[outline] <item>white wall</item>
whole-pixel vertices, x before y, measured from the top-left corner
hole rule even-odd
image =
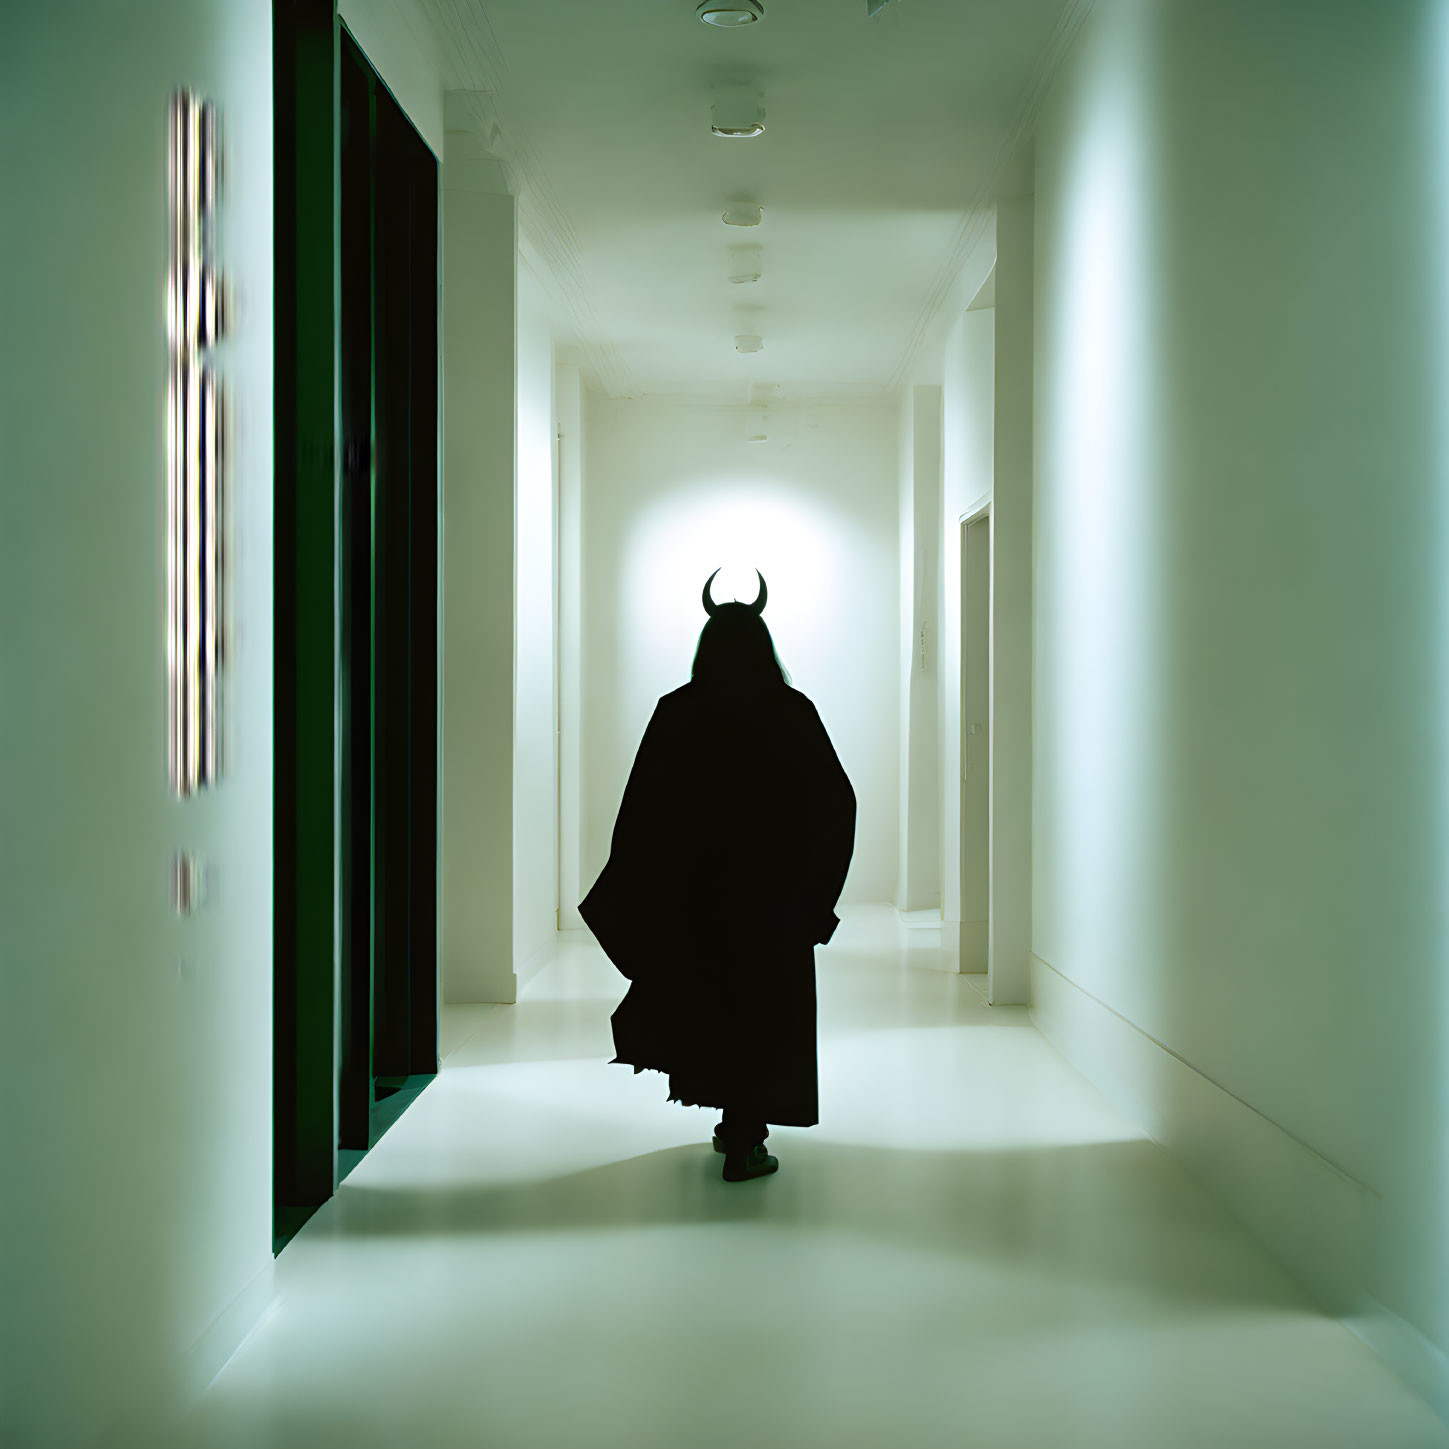
[[[993,479],[991,532],[990,685],[990,823],[989,998],[992,1004],[1026,1003],[1030,998],[1032,837],[1033,501],[1034,352],[1033,201],[1029,198],[1001,198],[997,203],[994,348]]]
[[[338,8],[341,18],[397,102],[438,158],[444,153],[443,91],[437,46],[416,7],[407,0],[339,0]]]
[[[897,598],[897,657],[895,682],[898,736],[896,857],[894,886],[890,899],[902,910],[908,901],[911,782],[912,697],[911,678],[918,625],[916,566],[915,412],[911,386],[905,385],[895,397]]]
[[[657,697],[687,681],[698,634],[705,621],[699,595],[706,577],[721,565],[716,598],[753,597],[755,565],[763,571],[770,590],[766,618],[794,684],[814,700],[858,795],[856,851],[844,895],[850,901],[889,901],[895,887],[897,858],[899,629],[895,410],[893,405],[771,406],[767,443],[746,443],[745,409],[589,397],[583,492],[583,609],[582,884],[586,891],[602,866],[628,770]]]
[[[901,708],[900,844],[895,902],[902,911],[939,911],[941,904],[942,783],[940,771],[941,699],[941,500],[941,385],[918,382],[903,389],[900,407],[901,570],[909,585],[902,590],[902,630],[899,681]]]
[[[32,1446],[85,1446],[110,1424],[176,1408],[212,1375],[270,1299],[272,890],[272,119],[270,6],[260,0],[138,0],[121,8],[60,3],[19,7],[6,16],[0,134],[0,305],[6,342],[0,396],[4,467],[0,491],[0,791],[4,1061],[10,1092],[0,1234],[5,1443]],[[169,796],[165,743],[166,134],[168,93],[181,83],[218,103],[226,151],[220,251],[236,305],[217,363],[231,399],[229,652],[224,701],[225,776],[218,787],[183,805]],[[177,848],[193,850],[209,876],[205,906],[183,922],[168,907],[168,861]]]
[[[1032,244],[1030,199],[999,199],[991,225],[970,262],[979,274],[988,259],[991,268],[984,306],[962,312],[943,341],[942,462],[938,507],[941,537],[940,682],[942,914],[950,930],[962,921],[962,722],[962,520],[990,505],[991,604],[988,625],[989,704],[985,714],[989,755],[989,932],[985,943],[968,929],[965,945],[959,931],[953,933],[964,961],[985,947],[991,1004],[1022,1003],[1029,995],[1030,908],[1032,577]]]
[[[558,879],[558,831],[555,619],[556,419],[552,339],[538,283],[525,269],[518,272],[515,530],[516,612],[514,678],[514,968],[520,988],[536,973],[554,943]]]
[[[961,912],[960,813],[961,746],[959,704],[961,639],[960,516],[989,502],[992,494],[994,381],[993,312],[974,301],[990,281],[996,258],[995,212],[984,218],[937,321],[930,326],[916,364],[898,394],[898,442],[900,590],[899,668],[901,733],[899,850],[895,902],[901,910],[938,911],[943,925],[942,946],[950,952],[959,948]],[[927,625],[926,670],[921,670],[920,627]]]
[[[559,928],[584,929],[577,907],[587,888],[581,877],[581,728],[583,697],[582,608],[584,585],[582,522],[583,461],[587,398],[578,366],[569,363],[556,368],[556,409],[559,440],[558,517],[558,703],[560,764],[559,771]]]
[[[442,762],[440,800],[440,953],[445,1001],[514,1001],[514,815],[515,493],[517,324],[516,307],[517,240],[516,207],[511,195],[473,188],[487,182],[470,137],[450,132],[443,176],[443,489]]]
[[[1318,1288],[1444,1408],[1449,1407],[1446,1201],[1449,1053],[1445,1048],[1446,692],[1449,262],[1445,86],[1449,44],[1438,6],[1220,2],[1098,5],[1049,100],[1036,136],[1037,467],[1034,980],[1041,1024]]]

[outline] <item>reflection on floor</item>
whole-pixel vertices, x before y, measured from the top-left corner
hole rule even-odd
[[[1314,1313],[1289,1281],[1170,1162],[1061,1061],[1017,1008],[987,1008],[982,981],[944,971],[933,933],[900,930],[890,912],[853,911],[819,961],[822,1125],[772,1131],[778,1176],[726,1185],[708,1141],[715,1114],[668,1104],[663,1079],[610,1065],[609,1017],[624,984],[586,936],[568,937],[517,1006],[449,1009],[443,1072],[278,1259],[279,1307],[214,1384],[179,1436],[186,1449],[597,1449],[734,1449],[738,1446],[924,1449],[1446,1449],[1449,1431],[1343,1327]]]

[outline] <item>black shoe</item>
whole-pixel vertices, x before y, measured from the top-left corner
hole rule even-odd
[[[741,1181],[769,1174],[778,1170],[778,1159],[766,1152],[764,1144],[760,1143],[741,1152],[726,1152],[722,1175],[725,1181]]]

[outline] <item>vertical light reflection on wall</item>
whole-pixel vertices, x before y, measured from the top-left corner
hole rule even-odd
[[[185,469],[184,450],[186,433],[181,421],[187,404],[185,393],[187,377],[182,340],[185,331],[182,281],[186,243],[185,223],[190,123],[188,99],[178,94],[172,97],[168,118],[168,242],[167,303],[168,376],[167,411],[167,614],[166,637],[167,663],[167,770],[174,792],[183,793],[186,776],[182,761],[186,758],[185,715],[181,702],[184,617],[184,505],[181,493]]]
[[[215,780],[218,770],[218,695],[221,646],[223,402],[220,386],[204,354],[221,332],[221,290],[210,261],[210,243],[218,180],[215,109],[186,90],[172,95],[168,121],[168,242],[167,327],[169,350],[167,420],[167,604],[168,772],[173,792],[183,798]]]
[[[1050,788],[1047,828],[1057,916],[1041,948],[1050,953],[1053,940],[1069,944],[1071,959],[1053,962],[1088,986],[1143,952],[1148,935],[1151,801],[1160,679],[1156,618],[1164,605],[1155,579],[1157,539],[1152,427],[1155,409],[1150,336],[1153,259],[1146,227],[1152,212],[1148,144],[1151,122],[1143,91],[1143,7],[1125,2],[1100,11],[1095,52],[1082,58],[1078,89],[1063,120],[1059,213],[1049,224],[1044,348],[1038,447],[1045,492],[1043,554],[1039,564],[1052,640],[1046,670],[1049,693],[1039,704]]]
[[[1436,173],[1430,185],[1435,248],[1439,263],[1434,297],[1434,382],[1441,400],[1437,410],[1437,542],[1439,587],[1436,666],[1432,697],[1438,700],[1440,758],[1437,785],[1437,832],[1433,876],[1442,882],[1449,867],[1449,2],[1438,0],[1431,7],[1428,24],[1430,69],[1423,88],[1433,107],[1429,128],[1434,143],[1427,150],[1434,159]],[[1449,1224],[1443,1216],[1443,1205],[1449,1202],[1449,1146],[1442,1137],[1449,1120],[1449,1018],[1444,1010],[1449,993],[1449,893],[1440,886],[1435,897],[1438,907],[1435,989],[1425,1007],[1440,1026],[1438,1095],[1432,1120],[1439,1143],[1437,1196],[1429,1214],[1439,1227],[1434,1261],[1425,1268],[1441,1286],[1449,1259]],[[1444,1413],[1443,1384],[1420,1387]],[[1449,1315],[1441,1297],[1440,1321]]]

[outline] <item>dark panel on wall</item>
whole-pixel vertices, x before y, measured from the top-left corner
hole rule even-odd
[[[337,360],[334,298],[337,270],[337,150],[338,24],[333,0],[276,0],[274,7],[276,313],[275,484],[275,1041],[274,1158],[278,1230],[331,1196],[336,1178],[335,746],[335,602]]]
[[[410,214],[410,251],[414,301],[409,316],[413,365],[409,380],[411,405],[408,441],[412,504],[409,513],[411,591],[408,696],[410,703],[410,902],[410,1009],[409,1072],[418,1073],[438,1070],[439,956],[438,929],[438,807],[440,783],[439,578],[441,503],[439,465],[439,375],[440,257],[438,164],[416,134],[406,139],[414,191]]]
[[[344,27],[341,45],[341,186],[340,385],[343,446],[341,568],[341,1023],[339,1118],[344,1168],[375,1141],[437,1068],[437,546],[439,521],[437,455],[438,186],[436,161]]]
[[[438,501],[438,177],[436,161],[327,3],[278,0],[274,8],[277,112],[276,763],[276,1232],[283,1243],[380,1136],[437,1069]]]
[[[437,599],[438,505],[437,444],[437,163],[391,97],[380,91],[376,107],[377,199],[374,228],[376,291],[377,572],[379,595],[376,638],[378,758],[375,1001],[375,1072],[391,1078],[436,1071]]]
[[[340,200],[339,377],[342,456],[340,475],[340,537],[339,720],[341,735],[339,866],[340,907],[340,1003],[339,1146],[365,1150],[370,1144],[373,1015],[371,982],[374,954],[373,837],[374,722],[374,551],[381,539],[374,533],[374,290],[374,104],[371,68],[345,31],[341,47],[340,114]]]

